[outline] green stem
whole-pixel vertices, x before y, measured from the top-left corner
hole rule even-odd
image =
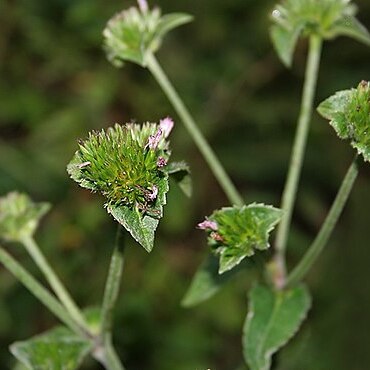
[[[298,121],[297,129],[291,156],[288,174],[282,197],[282,209],[284,213],[282,220],[278,227],[275,244],[276,252],[275,258],[278,266],[281,271],[283,276],[285,276],[285,253],[287,240],[291,222],[292,214],[296,197],[299,180],[304,157],[305,150],[309,128],[309,123],[311,118],[313,107],[313,102],[316,88],[322,45],[322,41],[319,36],[313,35],[309,41],[309,52],[305,75],[305,79],[300,113]]]
[[[330,210],[316,238],[302,259],[289,275],[287,279],[287,285],[292,286],[302,280],[314,263],[324,248],[337,222],[348,199],[348,198],[358,174],[357,154],[348,170],[339,190]]]
[[[0,261],[22,284],[37,298],[57,317],[73,331],[79,335],[88,338],[88,334],[84,332],[72,317],[58,301],[55,297],[51,295],[49,291],[44,288],[34,277],[15,260],[12,256],[1,247],[0,248]]]
[[[180,117],[189,133],[196,144],[220,185],[229,199],[230,203],[240,206],[244,204],[243,200],[240,194],[237,190],[223,167],[207,141],[202,134],[194,120],[178,94],[153,54],[149,54],[147,57],[147,66]]]
[[[84,331],[89,331],[88,325],[85,320],[80,310],[58,277],[55,273],[42,253],[40,249],[37,244],[32,237],[26,237],[22,239],[22,242],[28,252],[36,264],[42,272],[57,296],[66,309],[73,318],[81,327]]]
[[[102,307],[101,336],[103,350],[102,361],[101,361],[108,370],[125,370],[114,350],[112,343],[112,339],[111,335],[112,331],[113,315],[113,311],[118,297],[123,269],[124,255],[124,245],[120,242],[121,234],[121,225],[118,228],[116,241],[110,264],[108,275],[106,283]]]

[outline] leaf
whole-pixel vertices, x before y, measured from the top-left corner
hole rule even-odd
[[[158,36],[162,37],[167,33],[173,29],[190,22],[193,20],[193,16],[190,15],[185,13],[173,13],[162,16],[157,26],[156,33]]]
[[[232,269],[240,263],[244,258],[249,257],[255,254],[255,250],[264,250],[269,248],[269,241],[268,243],[269,234],[280,220],[282,215],[281,210],[273,207],[254,203],[247,206],[237,207],[226,207],[216,211],[209,217],[209,220],[215,222],[217,226],[217,229],[207,230],[208,234],[208,243],[213,251],[220,256],[220,260],[219,273],[221,274]]]
[[[276,51],[279,57],[285,66],[290,67],[292,63],[293,56],[295,48],[301,32],[301,28],[296,27],[292,30],[286,29],[279,25],[275,25],[271,27],[270,36]]]
[[[194,276],[190,286],[181,303],[182,307],[192,307],[208,299],[214,295],[227,283],[231,280],[243,269],[248,267],[253,263],[249,260],[244,263],[246,264],[241,264],[232,270],[220,275],[218,272],[219,268],[219,262],[217,257],[210,253],[197,271]]]
[[[30,369],[35,370],[73,370],[78,369],[86,355],[88,354],[92,346],[90,342],[84,340],[65,327],[58,327],[40,335],[36,336],[26,341],[16,342],[10,346],[10,351],[19,361]]]
[[[333,27],[332,31],[333,37],[342,35],[347,36],[353,38],[370,46],[370,35],[368,31],[355,17],[351,16],[347,16],[339,20]]]
[[[345,90],[337,92],[332,96],[321,103],[318,108],[318,112],[324,117],[329,120],[330,125],[334,128],[338,136],[342,139],[350,139],[352,147],[356,149],[358,153],[362,155],[365,161],[370,161],[370,83],[362,80],[356,89]]]
[[[176,182],[180,188],[184,193],[186,196],[191,197],[192,193],[192,183],[190,173],[190,169],[187,163],[183,162],[172,162],[166,166],[165,170]]]
[[[118,206],[114,204],[107,206],[107,211],[129,232],[136,241],[144,247],[147,252],[149,252],[153,249],[155,232],[159,223],[159,219],[163,216],[163,207],[166,203],[166,194],[169,190],[168,177],[163,177],[158,184],[158,193],[154,207],[151,207],[147,214],[145,210],[139,210],[136,208],[130,208],[126,206]]]
[[[271,363],[271,356],[287,343],[289,339],[293,337],[306,317],[311,304],[311,300],[308,290],[303,286],[298,286],[292,289],[284,291],[273,291],[269,287],[262,285],[256,285],[250,292],[249,310],[243,330],[243,351],[245,359],[251,370],[266,370],[270,369]]]

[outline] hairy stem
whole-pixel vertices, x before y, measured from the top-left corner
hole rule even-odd
[[[83,337],[89,338],[88,333],[84,332],[81,328],[75,321],[70,314],[58,301],[52,294],[47,290],[25,269],[7,252],[0,246],[0,261],[22,284],[37,298],[57,317],[74,332]]]
[[[40,269],[62,304],[64,305],[66,309],[73,318],[85,331],[89,331],[88,326],[80,310],[58,277],[55,273],[42,253],[40,249],[35,241],[32,237],[26,237],[22,239],[22,242],[28,252],[36,264]]]
[[[296,198],[298,184],[302,167],[307,139],[313,107],[313,102],[316,88],[322,45],[322,41],[319,36],[313,35],[309,41],[309,51],[306,69],[302,100],[295,139],[291,156],[287,178],[282,197],[282,205],[281,207],[284,212],[282,220],[278,227],[275,244],[276,251],[275,260],[280,271],[281,275],[285,276],[285,252],[291,221],[294,206]]]
[[[289,275],[287,279],[287,285],[292,286],[302,280],[314,263],[324,248],[341,214],[350,194],[358,174],[358,169],[357,154],[347,172],[329,212],[317,236],[312,244],[309,248],[304,256],[298,264]]]
[[[150,71],[175,109],[198,148],[231,203],[240,206],[244,204],[242,197],[236,188],[212,149],[200,130],[183,102],[153,54],[149,54],[147,58],[147,66]]]
[[[103,351],[102,361],[101,361],[108,370],[125,370],[119,359],[112,345],[112,336],[113,312],[115,307],[119,292],[123,268],[124,256],[124,245],[120,242],[121,236],[121,226],[118,226],[117,236],[115,245],[110,264],[107,280],[106,282],[102,308],[101,336]]]

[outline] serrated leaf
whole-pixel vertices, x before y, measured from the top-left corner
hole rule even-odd
[[[370,161],[370,82],[362,81],[357,88],[338,92],[321,103],[318,108],[318,112],[324,117],[329,120],[330,125],[334,128],[336,132],[341,139],[349,139],[353,147],[363,156],[365,161]]]
[[[370,35],[368,31],[354,16],[348,16],[341,19],[333,26],[332,31],[333,37],[342,35],[350,37],[355,39],[366,44],[366,45],[370,45]]]
[[[92,346],[90,342],[82,339],[65,327],[58,327],[43,334],[34,337],[26,341],[16,342],[10,346],[10,351],[19,361],[30,369],[35,370],[74,370],[78,369],[86,355],[88,354]]]
[[[215,295],[220,289],[237,275],[242,269],[249,268],[253,261],[246,261],[230,271],[220,275],[219,272],[219,259],[214,255],[210,253],[196,272],[191,283],[191,284],[184,297],[181,304],[184,307],[192,307],[199,304]]]
[[[191,197],[192,193],[192,183],[190,173],[190,169],[187,163],[183,162],[172,162],[166,166],[165,170],[176,182],[182,191],[183,191],[186,196]]]
[[[155,232],[159,223],[159,219],[163,216],[163,207],[166,203],[166,194],[169,190],[168,177],[166,177],[161,179],[158,185],[158,194],[154,205],[150,210],[140,210],[136,208],[130,208],[126,206],[121,206],[113,204],[107,206],[107,210],[132,236],[139,244],[143,246],[146,251],[149,252],[153,249]]]
[[[308,290],[303,286],[298,286],[292,289],[281,291],[274,291],[268,287],[263,285],[257,285],[252,288],[249,297],[249,311],[245,323],[243,333],[243,351],[245,359],[251,370],[266,370],[270,369],[271,363],[271,356],[287,343],[294,335],[298,330],[301,324],[306,317],[311,304],[311,300]]]
[[[255,250],[264,250],[269,248],[269,234],[280,220],[282,215],[281,210],[273,207],[254,203],[247,206],[237,207],[226,207],[216,211],[209,217],[209,221],[215,225],[210,228],[204,227],[208,234],[208,243],[215,254],[219,255],[220,259],[219,273],[221,274],[232,269],[236,266],[245,258],[254,255]],[[203,228],[202,223],[197,226]]]
[[[279,57],[285,66],[290,67],[292,63],[293,56],[295,48],[301,32],[300,28],[296,27],[292,30],[288,30],[278,25],[271,26],[270,34],[274,47]]]

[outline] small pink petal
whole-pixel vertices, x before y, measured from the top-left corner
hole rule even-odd
[[[148,141],[146,145],[146,147],[148,147],[153,150],[155,150],[159,144],[160,140],[162,136],[162,130],[160,127],[155,134],[149,136]]]
[[[149,199],[150,201],[154,201],[157,197],[158,193],[158,187],[155,185],[152,186],[152,191],[149,195]]]
[[[160,120],[160,121],[159,125],[164,134],[164,137],[167,138],[172,130],[174,125],[174,121],[170,117],[166,117],[166,118]]]
[[[211,230],[216,231],[218,230],[218,226],[216,222],[209,220],[205,219],[207,220],[205,220],[197,225],[198,228],[202,230]]]
[[[138,2],[139,7],[142,13],[146,13],[148,10],[148,4],[146,0],[137,0]]]
[[[167,161],[166,159],[162,157],[158,157],[157,162],[157,167],[161,168],[167,165]]]

